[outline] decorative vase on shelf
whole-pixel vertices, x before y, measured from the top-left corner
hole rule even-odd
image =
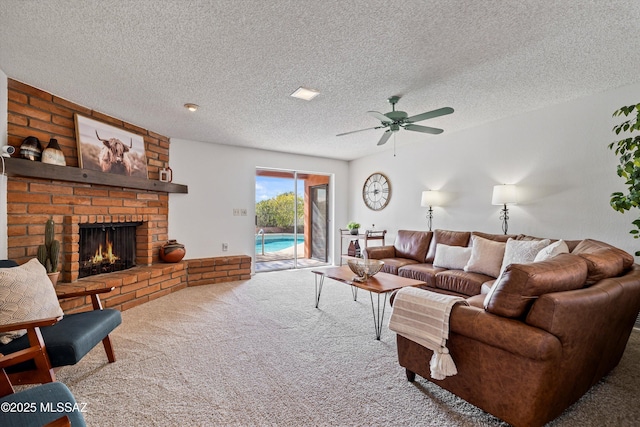
[[[175,263],[181,261],[184,256],[186,255],[186,251],[184,245],[179,243],[175,240],[168,240],[160,249],[159,254],[160,258],[165,262],[171,263]]]
[[[61,149],[56,139],[51,138],[49,143],[47,147],[43,150],[41,160],[44,163],[53,164],[55,165],[66,166],[66,162],[64,154]]]
[[[20,147],[20,154],[22,158],[27,159],[33,161],[39,161],[41,157],[42,151],[41,145],[39,139],[34,136],[29,136],[24,139]]]
[[[354,235],[358,235],[359,233],[359,229],[357,228],[352,228],[350,231],[351,234]]]

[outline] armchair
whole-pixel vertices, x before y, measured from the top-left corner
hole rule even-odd
[[[39,348],[32,347],[6,356],[0,355],[0,405],[8,410],[0,410],[0,425],[7,427],[37,427],[45,425],[47,427],[82,427],[86,425],[82,414],[82,407],[78,404],[66,385],[58,382],[53,382],[33,387],[16,393],[5,371],[5,367],[31,359],[43,358],[43,354]],[[50,323],[57,319],[50,319],[42,323]]]
[[[0,344],[0,354],[13,356],[17,363],[5,369],[12,384],[29,384],[51,382],[55,381],[54,368],[75,364],[102,341],[109,363],[115,362],[115,356],[109,334],[122,322],[121,313],[117,310],[103,308],[99,298],[99,294],[111,292],[113,288],[108,288],[69,293],[58,295],[58,299],[86,296],[91,298],[93,310],[79,313],[66,314],[61,318],[51,318],[5,325],[0,325],[0,333],[23,329],[27,329],[27,334],[13,340],[7,344]],[[29,354],[33,351],[34,356],[21,358],[20,355]],[[5,261],[0,266],[8,266]],[[12,266],[17,266],[16,262],[11,262]]]

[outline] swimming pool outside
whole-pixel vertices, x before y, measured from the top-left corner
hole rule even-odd
[[[304,235],[298,233],[296,241],[295,234],[283,233],[276,233],[272,234],[256,235],[255,240],[255,254],[262,254],[262,236],[264,236],[264,253],[269,253],[291,248],[296,244],[304,243]]]

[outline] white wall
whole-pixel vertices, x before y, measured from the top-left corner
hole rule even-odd
[[[171,139],[170,152],[170,165],[173,171],[173,182],[188,185],[188,194],[171,194],[169,200],[169,237],[186,245],[187,259],[229,255],[254,255],[255,221],[255,174],[258,167],[293,170],[316,173],[332,174],[330,217],[330,230],[336,230],[347,222],[348,162],[296,155],[177,139]],[[338,240],[330,240],[330,255],[335,262],[339,253]],[[247,216],[233,216],[233,208],[247,209]],[[222,251],[222,242],[230,244],[227,252]]]
[[[6,175],[0,176],[0,259],[6,259],[8,251],[7,216],[7,198]],[[8,129],[8,80],[6,74],[0,69],[0,147],[6,145],[8,140],[7,127]]]
[[[433,228],[501,233],[501,223],[498,218],[500,207],[491,205],[492,186],[501,183],[517,184],[520,190],[520,203],[510,208],[509,232],[556,238],[577,239],[589,237],[605,241],[633,253],[640,248],[640,240],[633,239],[629,233],[632,221],[640,215],[639,210],[623,215],[609,207],[610,194],[615,191],[625,191],[624,181],[616,175],[617,158],[606,146],[617,138],[610,129],[621,120],[610,117],[618,107],[639,103],[640,83],[611,91],[505,119],[455,133],[444,133],[438,136],[424,135],[424,142],[404,145],[398,144],[396,157],[388,150],[350,162],[349,220],[355,220],[367,227],[374,223],[376,228],[389,230],[391,243],[398,229],[427,229],[426,208],[420,207],[421,192],[427,188],[445,192],[446,203],[434,209]],[[392,183],[392,197],[389,205],[383,211],[375,212],[365,207],[361,195],[363,183],[368,175],[377,171],[385,173]],[[371,151],[376,150],[374,137]],[[403,130],[396,137],[401,140]],[[464,110],[453,113],[464,115]]]

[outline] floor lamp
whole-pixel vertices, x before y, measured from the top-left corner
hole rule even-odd
[[[512,204],[516,204],[517,202],[516,186],[514,185],[502,184],[504,185],[496,185],[493,187],[492,204],[495,205],[502,205],[503,207],[501,210],[499,218],[502,222],[502,229],[505,235],[508,233],[508,209],[507,205]]]
[[[432,231],[432,227],[433,211],[432,206],[439,204],[439,192],[431,190],[427,190],[422,192],[421,205],[423,207],[428,207],[427,217],[428,223],[429,231]]]

